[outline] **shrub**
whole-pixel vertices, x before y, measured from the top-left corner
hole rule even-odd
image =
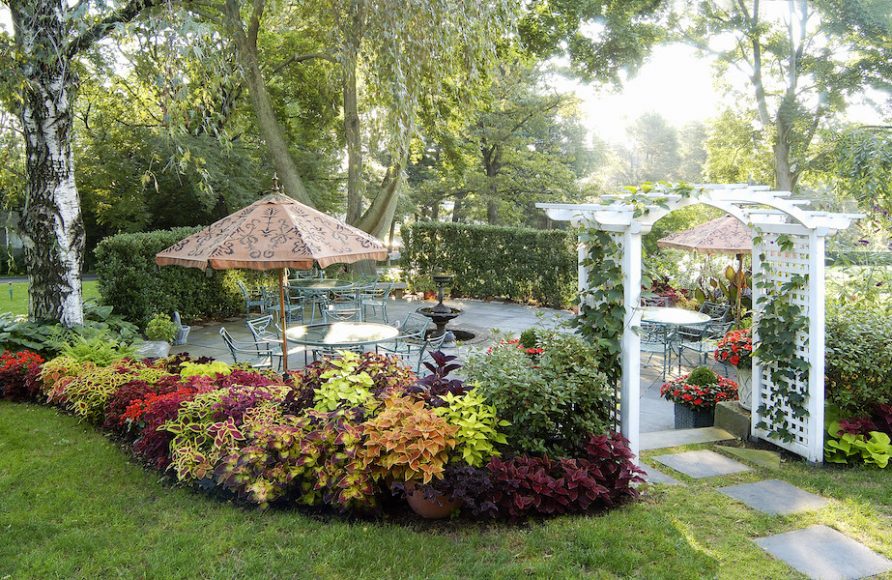
[[[209,274],[192,268],[156,266],[154,255],[195,232],[198,228],[177,228],[143,233],[120,234],[103,239],[95,248],[96,268],[103,302],[128,319],[144,326],[157,311],[171,312],[177,309],[185,318],[229,316],[243,311],[244,303],[236,285],[237,280],[250,280],[249,274],[236,270],[214,271]]]
[[[162,341],[172,343],[176,337],[177,333],[177,327],[168,314],[160,313],[152,317],[146,326],[146,335],[149,340],[158,341]]]
[[[570,305],[575,299],[577,284],[577,260],[574,235],[566,230],[547,230],[431,222],[419,222],[402,230],[403,242],[402,263],[411,285],[418,286],[429,280],[434,271],[447,270],[456,275],[451,287],[451,295],[482,298],[505,298],[519,302],[535,301],[557,307]]]
[[[44,361],[43,357],[32,351],[24,350],[15,353],[6,351],[0,357],[0,395],[7,399],[16,400],[30,400],[36,397],[34,374],[39,373],[40,366]]]
[[[508,343],[496,346],[487,354],[476,354],[471,357],[465,369],[469,379],[498,411],[500,417],[510,423],[504,430],[511,448],[519,453],[537,454],[546,453],[561,457],[574,457],[590,433],[606,433],[610,429],[615,402],[613,389],[609,387],[606,375],[599,370],[602,363],[602,355],[600,349],[577,336],[544,332],[540,340],[543,350],[536,361],[515,344]]]
[[[845,414],[852,415],[868,414],[878,403],[892,404],[892,318],[877,315],[871,310],[861,311],[843,311],[827,319],[826,330],[826,354],[825,365],[827,398],[829,402],[841,408]]]

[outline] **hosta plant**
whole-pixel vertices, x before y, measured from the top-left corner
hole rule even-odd
[[[482,467],[494,456],[499,455],[495,444],[507,444],[506,437],[497,429],[510,425],[507,421],[497,418],[495,406],[487,405],[485,399],[475,388],[462,395],[457,396],[449,392],[441,396],[444,405],[434,409],[435,413],[446,420],[448,424],[457,427],[455,435],[456,443],[456,452],[453,456],[453,461],[462,461],[472,467]]]
[[[425,407],[424,401],[418,401],[405,397],[394,397],[385,401],[384,407],[377,416],[365,424],[367,440],[366,445],[370,467],[377,478],[389,477],[399,481],[417,480],[426,484],[434,478],[442,478],[451,451],[456,445],[456,434],[459,428],[450,424],[432,410]]]

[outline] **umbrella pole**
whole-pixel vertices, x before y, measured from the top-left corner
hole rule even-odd
[[[283,374],[288,372],[288,362],[287,358],[288,354],[287,337],[286,333],[287,329],[287,314],[285,308],[285,276],[284,269],[279,270],[280,311],[282,334],[282,354],[283,360],[282,364],[283,370]]]

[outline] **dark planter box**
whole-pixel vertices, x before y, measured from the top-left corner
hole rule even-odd
[[[710,427],[714,425],[714,421],[715,409],[705,410],[696,410],[676,403],[674,406],[674,425],[676,429],[684,429]]]

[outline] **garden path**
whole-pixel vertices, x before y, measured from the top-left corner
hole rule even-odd
[[[813,525],[808,527],[774,535],[752,539],[762,549],[808,577],[816,579],[859,579],[892,571],[892,561],[886,558],[846,535],[825,525]],[[754,510],[775,517],[783,517],[831,508],[830,500],[804,490],[784,481],[771,479],[718,487],[717,491],[742,503]],[[752,472],[749,466],[709,449],[697,450],[659,455],[652,459],[680,474],[695,480],[707,479]],[[683,482],[648,465],[643,465],[648,483],[668,485],[683,485]]]

